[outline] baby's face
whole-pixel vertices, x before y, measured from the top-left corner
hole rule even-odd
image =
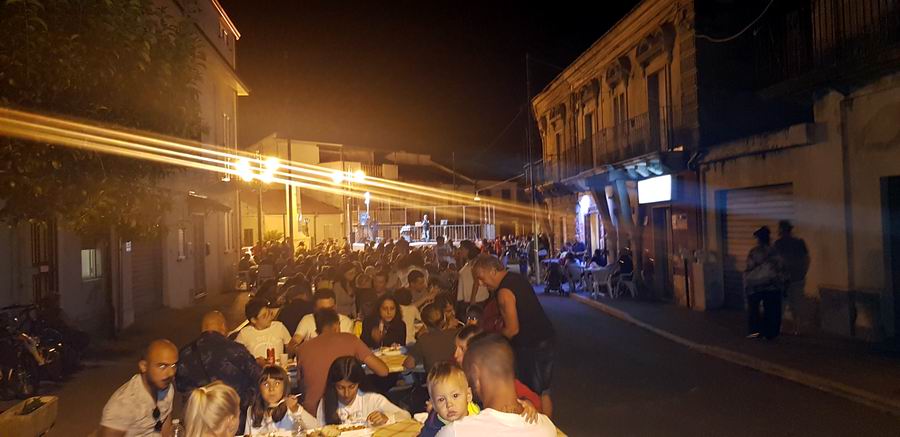
[[[431,391],[431,398],[433,406],[440,417],[447,421],[456,421],[466,416],[468,404],[472,399],[472,394],[464,377],[458,376],[434,384]]]

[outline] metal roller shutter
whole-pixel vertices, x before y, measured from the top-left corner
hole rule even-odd
[[[794,220],[794,204],[791,184],[726,191],[725,195],[724,216],[723,222],[724,262],[725,303],[727,307],[742,308],[744,304],[743,283],[742,277],[748,252],[756,244],[752,233],[760,227],[766,225],[771,229],[773,243],[777,236],[777,224],[781,219]]]
[[[162,266],[161,243],[159,238],[133,242],[132,255],[132,268],[133,302],[135,315],[140,315],[162,307]]]

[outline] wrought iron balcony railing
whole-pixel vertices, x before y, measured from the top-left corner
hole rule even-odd
[[[852,80],[861,74],[870,75],[885,67],[896,68],[900,60],[900,3],[896,0],[802,0],[784,4],[786,9],[770,15],[761,21],[755,33],[755,58],[757,82],[762,89],[787,81],[808,78],[807,88],[823,81],[836,80]]]

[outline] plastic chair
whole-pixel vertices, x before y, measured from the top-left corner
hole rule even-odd
[[[634,281],[634,272],[626,274],[619,275],[619,279],[615,287],[614,298],[622,296],[622,291],[623,287],[627,290],[633,299],[636,298],[637,292],[637,287]]]

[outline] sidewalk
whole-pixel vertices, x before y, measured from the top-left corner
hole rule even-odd
[[[180,347],[191,341],[199,334],[202,315],[209,310],[216,309],[224,313],[228,321],[228,327],[233,328],[243,320],[246,293],[229,292],[209,296],[192,307],[178,310],[164,308],[142,316],[134,325],[126,329],[114,340],[93,340],[89,355],[83,362],[84,367],[60,384],[42,384],[40,393],[59,396],[59,409],[56,423],[49,433],[50,437],[88,436],[97,429],[103,407],[112,393],[138,371],[137,364],[143,349],[150,341],[159,338],[167,338]],[[2,409],[10,407],[11,403],[2,405]]]
[[[744,312],[730,310],[699,312],[670,304],[607,298],[591,299],[588,294],[572,294],[572,298],[610,315],[641,327],[699,352],[847,398],[900,416],[900,349],[882,344],[869,344],[823,335],[783,335],[774,341],[746,338]]]

